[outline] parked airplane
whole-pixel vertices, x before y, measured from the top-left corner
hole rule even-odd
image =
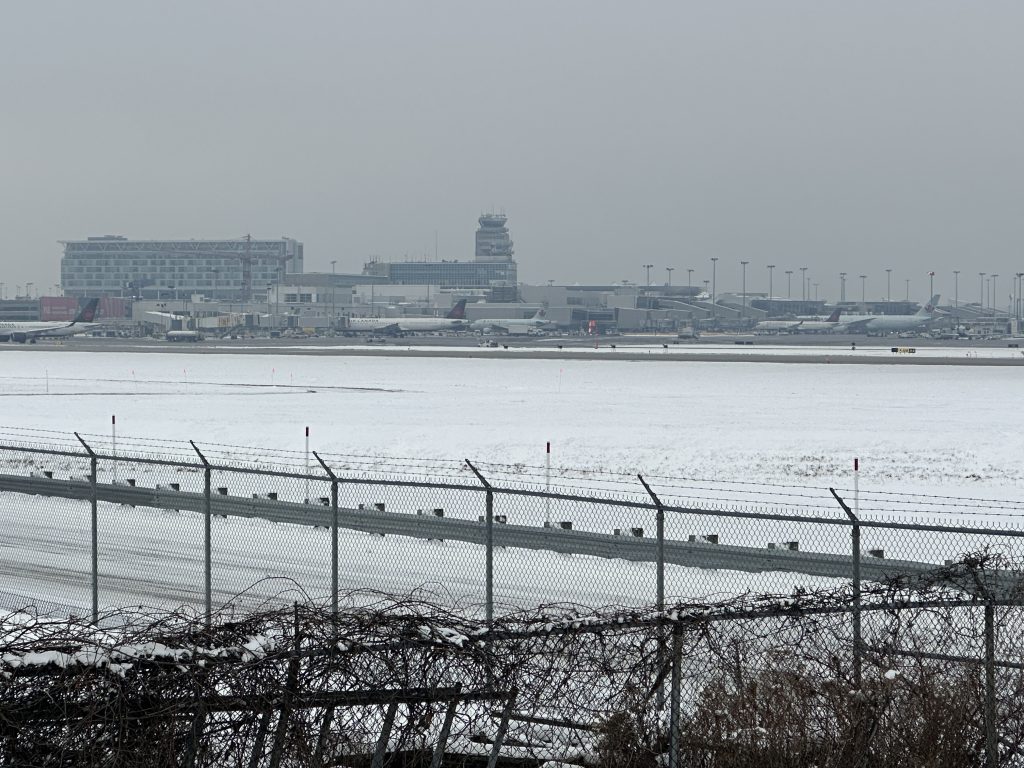
[[[467,327],[465,320],[465,311],[466,299],[461,299],[443,318],[425,317],[379,318],[363,318],[353,317],[349,318],[347,330],[351,332],[397,333],[424,331],[459,330]]]
[[[469,327],[475,331],[495,333],[526,333],[552,325],[551,321],[546,319],[544,309],[540,309],[530,318],[515,318],[481,319],[472,322]]]
[[[797,319],[790,319],[788,320],[766,320],[758,322],[754,328],[755,332],[780,333],[796,332],[804,321]]]
[[[807,332],[816,333],[833,331],[841,324],[840,321],[841,308],[836,308],[829,317],[824,320],[803,320],[797,330],[802,333]]]
[[[0,322],[0,342],[12,341],[20,343],[33,342],[40,338],[72,336],[93,330],[102,324],[93,322],[100,299],[94,299],[89,300],[74,319],[70,322],[52,321],[28,322]]]
[[[909,331],[925,327],[937,317],[935,310],[941,295],[934,295],[931,300],[916,313],[912,315],[872,315],[848,316],[839,325],[837,330],[850,333],[867,333],[874,334]]]

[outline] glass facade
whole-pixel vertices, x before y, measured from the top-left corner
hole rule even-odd
[[[453,261],[425,262],[370,262],[364,269],[364,274],[377,276],[392,284],[417,285],[431,285],[449,288],[489,288],[495,283],[507,283],[515,286],[517,279],[517,264],[513,261],[491,262],[465,262]]]
[[[510,233],[506,225],[507,217],[501,214],[485,214],[478,219],[479,227],[476,233],[475,256],[476,261],[511,261],[514,253]]]
[[[61,262],[61,282],[65,295],[85,297],[128,296],[155,298],[201,294],[222,300],[239,300],[245,292],[245,260],[251,263],[250,287],[253,294],[264,294],[269,284],[277,282],[280,275],[303,272],[303,244],[289,237],[276,240],[192,240],[170,241],[132,240],[122,237],[108,236],[75,241],[64,241],[64,255]]]

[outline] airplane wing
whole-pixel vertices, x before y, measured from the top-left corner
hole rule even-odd
[[[864,319],[845,322],[840,322],[836,327],[837,330],[841,330],[850,333],[857,333],[866,331],[868,326],[874,318],[864,318]]]

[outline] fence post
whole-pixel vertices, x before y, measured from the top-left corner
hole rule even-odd
[[[663,615],[665,608],[665,513],[663,504],[640,473],[637,477],[656,506],[656,610]],[[664,669],[665,659],[665,633],[660,630],[656,661],[660,675]],[[663,683],[658,685],[656,696],[656,707],[660,713],[664,705]],[[663,623],[665,616],[659,616],[659,623]]]
[[[95,625],[98,621],[98,502],[97,482],[98,460],[94,451],[79,434],[75,432],[76,437],[84,447],[90,457],[91,517],[91,538],[92,620]]]
[[[638,473],[637,477],[656,506],[656,533],[657,537],[656,560],[657,581],[656,586],[656,607],[659,612],[665,609],[665,511],[662,502],[642,476]]]
[[[856,687],[860,687],[862,679],[862,649],[861,598],[861,581],[860,568],[861,562],[860,523],[858,518],[834,489],[829,490],[852,522],[851,542],[853,570],[852,574],[853,604],[853,645],[854,679]]]
[[[985,603],[985,664],[985,708],[986,764],[987,768],[997,768],[999,762],[998,745],[998,732],[996,718],[995,646],[995,610],[993,601],[990,597]]]
[[[205,456],[198,448],[194,442],[190,440],[191,445],[204,465],[204,589],[206,626],[207,630],[211,629],[212,623],[212,530],[211,524],[212,516],[212,498],[211,494],[212,474],[212,468]]]
[[[313,454],[328,475],[331,481],[332,541],[332,612],[333,626],[332,635],[336,643],[337,638],[339,607],[339,543],[338,539],[339,531],[339,509],[338,505],[339,491],[339,480],[334,472],[317,452],[313,450]]]
[[[680,731],[681,695],[682,625],[677,623],[673,630],[673,636],[670,699],[669,728],[669,747],[668,768],[679,768]]]
[[[485,524],[485,615],[488,628],[493,628],[493,552],[494,548],[493,539],[493,490],[491,485],[470,461],[466,458],[465,462],[477,477],[486,489]]]

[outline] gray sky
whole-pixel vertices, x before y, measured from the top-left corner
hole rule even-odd
[[[60,240],[112,232],[137,237],[297,237],[305,242],[307,270],[357,271],[370,254],[390,258],[433,256],[436,230],[441,258],[471,259],[476,218],[482,211],[505,210],[515,243],[522,281],[643,281],[646,262],[659,282],[673,265],[675,283],[710,278],[710,256],[718,256],[718,290],[739,289],[741,259],[749,260],[747,288],[766,290],[768,263],[775,263],[775,292],[785,294],[784,270],[807,266],[823,297],[838,298],[839,271],[868,274],[867,297],[885,296],[885,267],[893,268],[893,297],[902,296],[909,276],[912,298],[924,299],[928,270],[936,269],[936,290],[952,294],[952,269],[961,269],[960,300],[978,300],[978,271],[999,272],[999,294],[1009,294],[1012,272],[1024,270],[1024,4],[1016,2],[539,2],[164,2],[75,2],[7,4],[0,34],[0,282],[52,286],[59,278]],[[860,297],[860,279],[851,277],[847,297]]]

